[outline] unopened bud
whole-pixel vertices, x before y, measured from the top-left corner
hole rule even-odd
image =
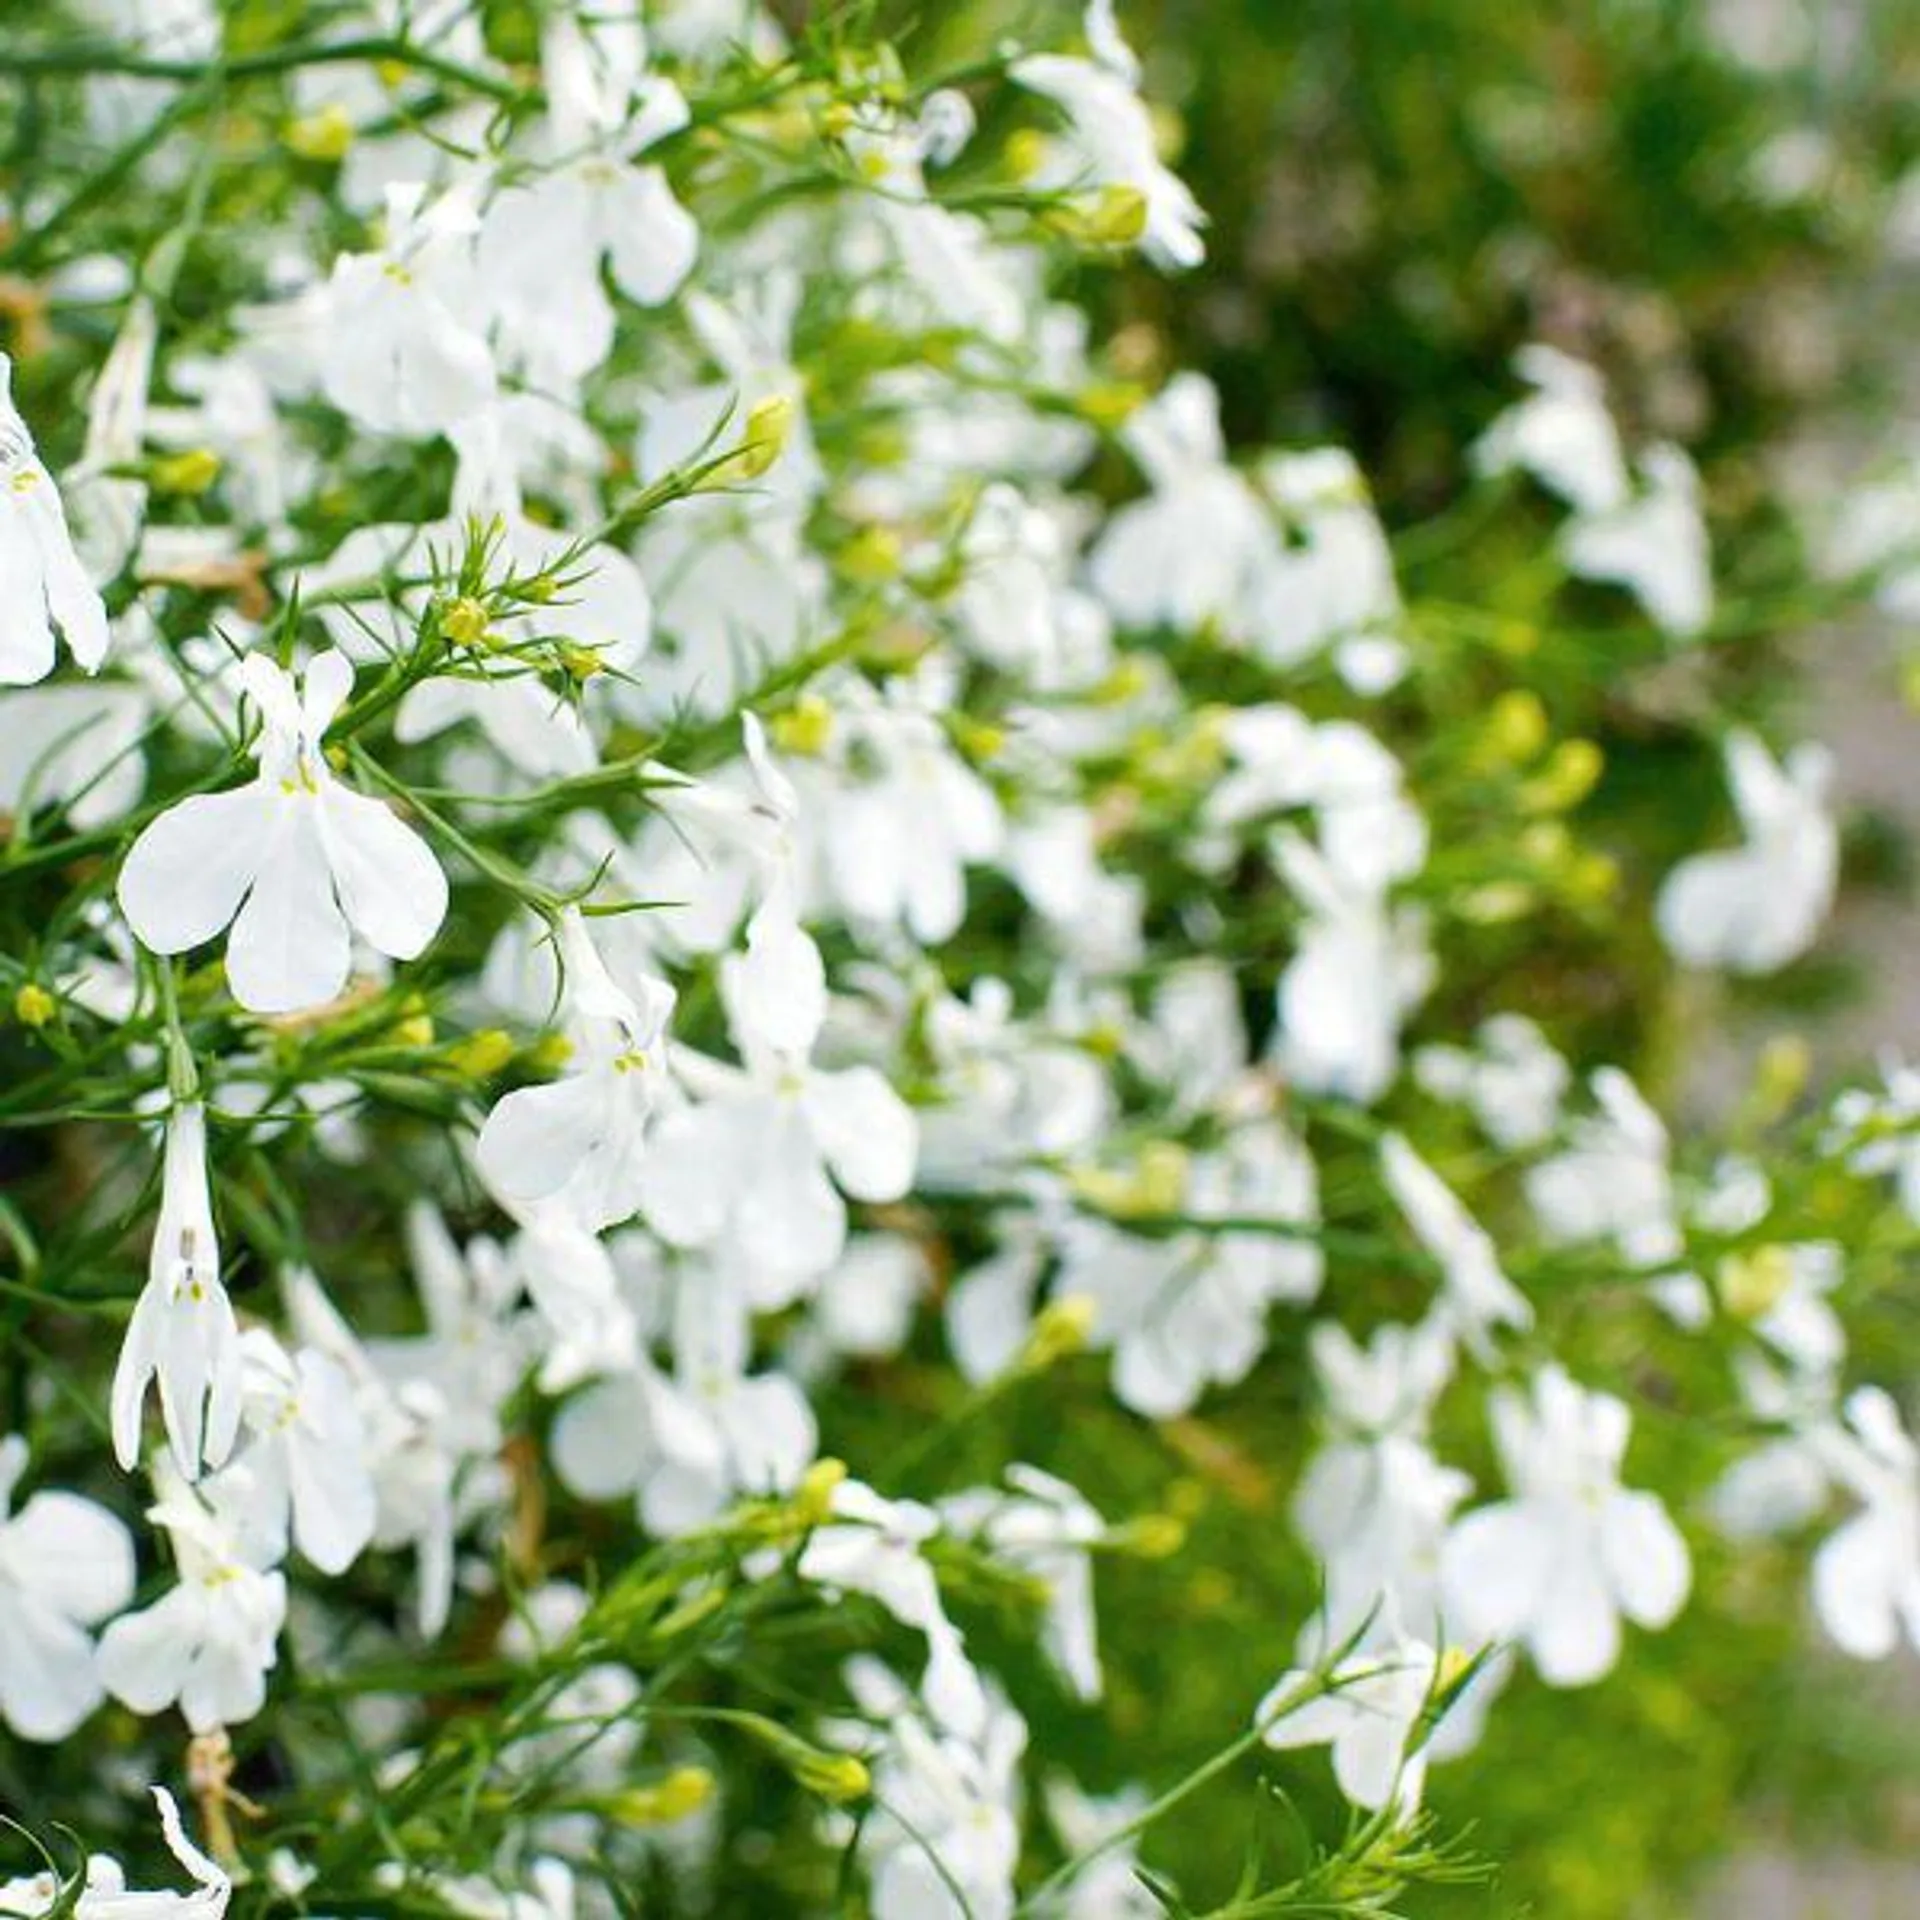
[[[1511,689],[1496,698],[1489,709],[1475,756],[1482,765],[1492,767],[1520,765],[1533,760],[1546,746],[1551,730],[1549,718],[1538,696],[1526,689]]]
[[[1080,196],[1050,211],[1046,223],[1066,237],[1088,246],[1125,248],[1138,242],[1146,229],[1148,211],[1146,199],[1138,188],[1110,183],[1091,196]]]
[[[392,1040],[399,1045],[420,1048],[432,1046],[434,1039],[434,1024],[430,1008],[422,996],[412,993],[403,1001],[399,1015],[390,1031]]]
[[[344,157],[354,142],[356,131],[352,120],[344,108],[336,102],[288,123],[282,137],[287,148],[299,158],[327,164],[336,163]]]
[[[725,464],[725,477],[729,480],[752,480],[762,477],[775,465],[783,452],[791,433],[795,411],[793,400],[783,395],[774,395],[760,400],[749,410],[740,447]]]
[[[1188,1535],[1187,1525],[1172,1513],[1150,1513],[1138,1516],[1109,1535],[1109,1543],[1114,1550],[1147,1560],[1162,1560],[1175,1557],[1185,1545]]]
[[[464,1077],[477,1081],[485,1081],[502,1071],[514,1054],[515,1044],[511,1035],[503,1029],[482,1029],[451,1048],[447,1057],[449,1066]]]
[[[36,983],[29,982],[19,988],[14,998],[13,1009],[16,1019],[25,1027],[36,1030],[43,1028],[53,1020],[57,1011],[57,1002],[47,990]]]
[[[1770,1121],[1784,1114],[1802,1095],[1811,1076],[1813,1064],[1811,1050],[1803,1035],[1783,1034],[1771,1038],[1762,1050],[1755,1074],[1753,1100],[1759,1119]]]
[[[676,1768],[656,1782],[627,1789],[606,1802],[606,1810],[616,1821],[629,1826],[661,1826],[674,1824],[701,1810],[712,1800],[715,1790],[715,1778],[706,1768],[690,1765]]]
[[[1730,1254],[1721,1260],[1716,1271],[1717,1290],[1725,1310],[1738,1320],[1753,1321],[1766,1317],[1794,1283],[1793,1258],[1783,1246],[1771,1244],[1743,1253]]]
[[[1122,381],[1094,383],[1081,390],[1075,399],[1080,415],[1091,424],[1106,430],[1116,429],[1132,417],[1145,400],[1147,391],[1138,384]]]
[[[1098,1316],[1098,1305],[1091,1295],[1068,1292],[1049,1301],[1036,1316],[1018,1363],[1026,1371],[1039,1371],[1087,1350]]]
[[[486,643],[490,625],[489,612],[482,602],[470,596],[462,596],[446,605],[441,614],[441,628],[448,638],[458,645],[476,647]]]
[[[606,670],[600,652],[591,647],[566,642],[557,649],[560,663],[571,679],[578,684],[583,684]]]
[[[1539,773],[1526,783],[1521,792],[1521,805],[1531,812],[1554,813],[1569,811],[1588,797],[1604,769],[1604,754],[1596,742],[1582,738],[1562,740]]]
[[[879,525],[867,525],[841,548],[837,557],[839,571],[848,579],[860,584],[879,585],[897,578],[901,570],[903,556],[899,536],[890,528]]]
[[[773,717],[768,728],[774,743],[783,753],[812,758],[824,751],[833,731],[833,711],[826,701],[813,694],[805,694],[787,711]]]
[[[793,1496],[793,1505],[807,1527],[821,1526],[832,1516],[834,1491],[849,1477],[846,1464],[837,1458],[826,1457],[812,1463],[802,1476]]]
[[[148,467],[149,479],[155,491],[162,494],[193,497],[204,494],[220,475],[222,462],[212,450],[201,447],[155,458]]]

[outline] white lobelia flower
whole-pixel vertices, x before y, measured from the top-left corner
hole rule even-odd
[[[240,667],[241,682],[262,716],[257,779],[242,787],[183,799],[147,827],[129,852],[117,886],[122,910],[143,944],[158,954],[179,954],[209,941],[231,923],[226,962],[232,994],[250,1012],[282,1014],[321,1005],[340,995],[350,974],[352,932],[392,959],[411,960],[425,949],[444,918],[449,893],[445,876],[423,840],[386,805],[341,784],[323,754],[321,740],[349,694],[354,672],[344,655],[329,649],[310,662],[300,693],[288,675],[261,654],[249,654]]]
[[[105,606],[77,556],[56,485],[40,461],[31,434],[11,400],[12,359],[0,353],[0,686],[32,684],[45,678],[55,667],[57,629],[78,664],[91,673],[100,667],[110,646]]]
[[[411,183],[387,188],[385,242],[378,251],[337,258],[319,308],[325,324],[317,330],[322,391],[332,404],[368,430],[420,439],[443,433],[490,403],[496,391],[492,352],[467,317],[474,308],[471,239],[479,224],[466,197],[450,192],[428,206],[423,185]]]
[[[1452,1627],[1468,1642],[1521,1639],[1549,1686],[1589,1685],[1609,1671],[1619,1656],[1621,1615],[1651,1629],[1668,1625],[1685,1603],[1692,1575],[1685,1542],[1656,1495],[1624,1489],[1618,1478],[1631,1427],[1628,1408],[1612,1396],[1583,1389],[1556,1365],[1535,1374],[1529,1394],[1499,1387],[1489,1396],[1497,1448],[1513,1498],[1478,1509],[1457,1522],[1442,1551],[1442,1586]]]
[[[247,1721],[260,1711],[266,1698],[266,1676],[277,1661],[277,1641],[287,1613],[285,1575],[255,1565],[247,1544],[258,1537],[250,1507],[257,1493],[238,1466],[223,1477],[218,1507],[166,1471],[164,1462],[158,1477],[162,1498],[146,1517],[168,1532],[176,1558],[179,1583],[155,1604],[115,1620],[99,1642],[98,1671],[108,1692],[139,1714],[153,1715],[175,1702],[196,1735]]]
[[[1625,506],[1629,496],[1628,472],[1615,425],[1606,405],[1601,377],[1593,368],[1553,348],[1537,344],[1521,349],[1514,366],[1536,391],[1501,414],[1473,448],[1473,465],[1484,476],[1523,470],[1586,515],[1609,514]]]
[[[797,1383],[780,1373],[749,1374],[751,1324],[740,1285],[722,1272],[680,1275],[674,1297],[674,1377],[666,1380],[644,1357],[626,1371],[595,1381],[567,1403],[554,1426],[555,1468],[575,1491],[597,1499],[634,1491],[644,1525],[658,1537],[672,1537],[708,1521],[738,1495],[767,1496],[791,1491],[814,1456],[818,1432],[811,1407]]]
[[[1677,446],[1662,444],[1649,449],[1640,463],[1645,489],[1637,497],[1612,509],[1576,517],[1563,531],[1559,547],[1570,571],[1584,578],[1615,583],[1631,591],[1658,626],[1678,639],[1693,639],[1706,627],[1713,611],[1713,588],[1708,538],[1700,504],[1699,476],[1690,458]]]
[[[27,1445],[18,1435],[0,1439],[0,1719],[24,1740],[55,1742],[72,1735],[105,1696],[96,1672],[93,1641],[87,1629],[126,1607],[134,1597],[135,1567],[132,1541],[123,1523],[97,1504],[63,1491],[41,1491],[10,1515],[11,1500],[27,1463]]]
[[[940,1511],[950,1530],[975,1540],[993,1558],[1036,1584],[1044,1595],[1043,1649],[1071,1692],[1082,1701],[1098,1700],[1103,1686],[1095,1623],[1091,1549],[1105,1537],[1105,1524],[1098,1512],[1067,1481],[1017,1462],[1005,1469],[1006,1488],[976,1488],[941,1500]]]
[[[1244,622],[1251,646],[1274,667],[1291,667],[1331,647],[1335,668],[1357,693],[1384,693],[1404,677],[1409,657],[1399,634],[1404,618],[1389,545],[1357,464],[1344,449],[1325,448],[1268,457],[1258,470],[1263,491],[1286,514],[1291,541],[1260,550],[1248,586]]]
[[[1378,886],[1343,872],[1301,835],[1285,829],[1274,836],[1273,850],[1286,881],[1307,913],[1296,951],[1277,985],[1279,1028],[1275,1043],[1281,1066],[1303,1089],[1369,1104],[1385,1093],[1399,1071],[1401,1024],[1429,991],[1435,972],[1421,914],[1389,904]]]
[[[1920,1450],[1906,1431],[1893,1400],[1880,1388],[1862,1387],[1847,1397],[1844,1424],[1833,1423],[1816,1435],[1815,1448],[1831,1475],[1856,1495],[1862,1509],[1836,1530],[1815,1555],[1812,1588],[1815,1610],[1829,1635],[1842,1650],[1860,1659],[1880,1659],[1893,1652],[1902,1637],[1920,1649]]]
[[[158,1809],[164,1839],[175,1860],[185,1867],[194,1884],[192,1892],[180,1893],[170,1889],[136,1890],[127,1888],[123,1867],[108,1855],[94,1854],[86,1862],[84,1882],[70,1910],[80,1920],[224,1920],[232,1888],[228,1874],[188,1839],[176,1802],[165,1789],[154,1785],[150,1790]],[[0,1883],[0,1915],[36,1920],[64,1908],[61,1885],[50,1871],[29,1878]]]
[[[511,1207],[558,1206],[592,1232],[629,1218],[643,1200],[647,1132],[665,1076],[664,1035],[675,1002],[672,988],[650,975],[638,977],[626,991],[610,975],[576,908],[560,915],[556,935],[562,965],[574,1070],[553,1083],[509,1092],[491,1110],[475,1148],[480,1171],[497,1198]]]
[[[798,762],[790,769],[801,797],[800,818],[807,824],[816,890],[858,926],[900,931],[928,947],[945,942],[960,929],[967,906],[966,868],[999,857],[1006,838],[1001,810],[992,789],[953,751],[938,706],[951,689],[927,678],[909,684],[903,676],[882,699],[856,683],[845,683],[846,701],[834,709],[827,757]]]
[[[251,1438],[244,1455],[244,1470],[252,1476],[257,1504],[283,1553],[287,1537],[322,1572],[337,1575],[348,1568],[373,1537],[376,1517],[376,1493],[366,1459],[365,1436],[350,1377],[339,1363],[310,1345],[290,1355],[266,1329],[251,1328],[241,1336],[245,1386],[243,1423]]]
[[[1314,1163],[1300,1139],[1275,1118],[1237,1127],[1217,1150],[1187,1158],[1177,1152],[1144,1163],[1133,1177],[1134,1191],[1114,1198],[1190,1217],[1193,1229],[1148,1237],[1102,1219],[1079,1219],[1061,1233],[1055,1298],[1081,1297],[1094,1306],[1093,1339],[1113,1352],[1113,1391],[1122,1404],[1150,1418],[1164,1419],[1188,1412],[1211,1386],[1235,1384],[1247,1376],[1266,1347],[1268,1314],[1275,1304],[1309,1302],[1321,1287],[1321,1250],[1310,1237],[1205,1226],[1208,1219],[1256,1218],[1311,1228],[1319,1213]],[[1081,1182],[1097,1200],[1103,1196],[1107,1177],[1098,1171]]]
[[[1286,1673],[1262,1700],[1254,1716],[1264,1744],[1277,1750],[1329,1744],[1335,1777],[1343,1795],[1354,1805],[1375,1813],[1391,1808],[1403,1818],[1417,1811],[1423,1792],[1427,1758],[1424,1747],[1413,1745],[1443,1669],[1443,1660],[1429,1644],[1407,1639],[1391,1647],[1342,1660],[1324,1678],[1304,1669]],[[1302,1699],[1303,1692],[1318,1682],[1327,1690]]]
[[[1676,1262],[1685,1252],[1670,1168],[1670,1142],[1666,1127],[1625,1073],[1610,1067],[1597,1069],[1590,1082],[1599,1112],[1577,1119],[1568,1129],[1566,1147],[1527,1170],[1526,1195],[1547,1237],[1558,1244],[1610,1239],[1625,1259],[1642,1269]]]
[[[794,920],[790,904],[776,891],[749,922],[745,951],[727,956],[721,967],[721,995],[744,1067],[734,1068],[688,1052],[675,1055],[675,1075],[696,1100],[658,1119],[641,1177],[644,1217],[670,1246],[721,1251],[749,1276],[756,1308],[784,1306],[835,1263],[845,1243],[847,1216],[840,1190],[870,1204],[900,1199],[912,1183],[919,1139],[914,1114],[875,1067],[861,1065],[831,1072],[812,1065],[811,1054],[827,1012],[828,995],[819,948]]]
[[[1413,1057],[1414,1076],[1423,1090],[1437,1099],[1465,1104],[1493,1143],[1511,1152],[1540,1145],[1554,1132],[1572,1076],[1569,1065],[1533,1021],[1517,1013],[1492,1014],[1476,1031],[1473,1050],[1441,1044],[1424,1047]]]
[[[1389,1133],[1380,1144],[1381,1169],[1392,1196],[1421,1245],[1442,1267],[1442,1296],[1437,1309],[1440,1317],[1479,1354],[1487,1352],[1493,1327],[1527,1328],[1533,1321],[1532,1306],[1503,1273],[1493,1241],[1444,1182],[1399,1133]]]
[[[989,1720],[989,1703],[978,1674],[966,1654],[962,1635],[945,1614],[934,1573],[919,1549],[940,1530],[940,1515],[916,1501],[888,1501],[859,1481],[843,1480],[832,1489],[830,1519],[810,1534],[795,1568],[801,1579],[833,1591],[869,1595],[900,1622],[924,1634],[930,1651],[921,1694],[938,1725],[963,1738],[975,1738]]]
[[[1055,102],[1068,117],[1069,129],[1059,156],[1042,167],[1035,185],[1052,188],[1121,188],[1139,196],[1145,214],[1139,244],[1145,257],[1162,270],[1194,268],[1205,259],[1205,213],[1186,185],[1160,160],[1151,113],[1138,94],[1139,63],[1117,29],[1110,0],[1094,0],[1088,11],[1087,28],[1093,59],[1044,53],[1017,60],[1010,70],[1015,82]]]
[[[633,155],[687,125],[689,109],[676,87],[645,72],[646,43],[637,19],[595,21],[557,12],[543,30],[542,59],[549,106],[543,151],[553,162],[497,196],[487,209],[477,245],[479,285],[510,357],[540,384],[565,388],[600,365],[614,343],[615,315],[600,282],[603,260],[621,292],[637,304],[656,307],[672,297],[693,267],[700,239],[697,223],[675,197],[660,167],[635,165]]]
[[[965,1733],[925,1720],[899,1680],[866,1656],[848,1663],[848,1685],[866,1718],[854,1737],[884,1728],[883,1741],[868,1757],[874,1784],[873,1815],[860,1826],[859,1845],[869,1864],[873,1920],[1012,1920],[1020,1845],[1020,1761],[1028,1738],[1023,1720],[997,1694],[984,1702],[980,1724]]]
[[[1856,1087],[1840,1093],[1832,1108],[1832,1129],[1823,1145],[1824,1151],[1846,1154],[1848,1165],[1860,1175],[1890,1177],[1901,1206],[1911,1220],[1920,1221],[1920,1070],[1890,1053],[1879,1061],[1883,1088]]]
[[[139,1459],[141,1412],[149,1381],[157,1381],[168,1439],[175,1463],[189,1479],[224,1462],[234,1447],[242,1411],[242,1365],[237,1325],[221,1277],[208,1180],[204,1108],[196,1101],[175,1106],[166,1125],[161,1206],[150,1256],[149,1273],[124,1338],[111,1390],[111,1424],[115,1454],[128,1471]]]
[[[1837,878],[1839,835],[1827,798],[1833,763],[1823,746],[1803,744],[1778,763],[1754,734],[1735,730],[1725,741],[1726,774],[1747,842],[1738,850],[1703,853],[1681,863],[1667,878],[1656,901],[1656,920],[1663,942],[1683,964],[1754,974],[1775,972],[1808,950],[1831,906]]]
[[[1228,463],[1216,389],[1203,376],[1182,373],[1127,421],[1122,438],[1153,489],[1148,497],[1115,512],[1090,559],[1090,577],[1095,590],[1121,624],[1139,629],[1164,625],[1187,631],[1238,621],[1253,572],[1280,543],[1259,499],[1243,476]]]
[[[1428,1412],[1453,1369],[1452,1341],[1444,1327],[1431,1321],[1414,1328],[1386,1325],[1363,1351],[1335,1321],[1316,1324],[1309,1342],[1325,1405],[1328,1440],[1310,1462],[1294,1495],[1293,1514],[1297,1530],[1323,1563],[1325,1588],[1319,1632],[1322,1643],[1338,1645],[1364,1630],[1366,1645],[1402,1631],[1433,1632],[1439,1620],[1438,1577],[1442,1541],[1455,1509],[1471,1490],[1470,1477],[1435,1460],[1425,1440]]]

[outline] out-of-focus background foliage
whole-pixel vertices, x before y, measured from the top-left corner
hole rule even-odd
[[[1121,370],[1150,383],[1179,365],[1210,373],[1236,445],[1346,443],[1370,476],[1414,599],[1495,622],[1498,675],[1460,664],[1457,717],[1466,722],[1496,684],[1537,692],[1556,733],[1597,738],[1608,768],[1579,825],[1651,874],[1697,843],[1726,805],[1700,718],[1716,710],[1815,732],[1826,713],[1900,704],[1901,634],[1836,630],[1805,580],[1833,509],[1826,478],[1911,447],[1920,407],[1908,397],[1920,294],[1920,6],[1889,0],[1124,0],[1119,12],[1167,112],[1166,143],[1213,217],[1209,263],[1188,278],[1106,277],[1085,292],[1114,330]],[[1696,1606],[1671,1634],[1641,1640],[1606,1686],[1573,1700],[1525,1681],[1510,1689],[1480,1752],[1436,1775],[1435,1805],[1474,1812],[1473,1844],[1507,1865],[1494,1887],[1427,1895],[1419,1912],[1533,1914],[1563,1920],[1679,1915],[1913,1912],[1920,1894],[1907,1879],[1847,1879],[1831,1855],[1909,1856],[1920,1829],[1920,1683],[1842,1667],[1810,1649],[1797,1568],[1785,1556],[1701,1569]],[[1076,1434],[1062,1468],[1109,1510],[1138,1511],[1161,1496],[1193,1527],[1192,1551],[1166,1566],[1117,1562],[1103,1578],[1103,1626],[1116,1676],[1158,1676],[1124,1753],[1087,1753],[1087,1778],[1167,1777],[1202,1759],[1313,1600],[1287,1536],[1287,1483],[1305,1410],[1276,1357],[1252,1387],[1147,1440],[1120,1416]],[[1511,355],[1536,339],[1595,362],[1632,433],[1686,444],[1703,468],[1722,611],[1705,643],[1678,664],[1604,592],[1574,631],[1551,570],[1528,565],[1552,523],[1452,526],[1471,441],[1515,391]],[[1647,929],[1642,975],[1608,926],[1606,975],[1583,966],[1588,935],[1569,917],[1556,943],[1528,930],[1529,1011],[1630,1063],[1667,1102],[1733,1108],[1753,1090],[1720,1070],[1717,1036],[1819,1035],[1901,955],[1841,948],[1709,1006],[1676,996]],[[1168,1829],[1148,1852],[1188,1887],[1227,1886],[1262,1822],[1225,1795]],[[1011,0],[885,10],[922,67],[958,64],[1024,15]],[[1891,814],[1856,806],[1845,853],[1849,895],[1911,905],[1895,782]],[[1021,1422],[1049,1420],[1040,1402],[972,1433],[983,1460],[1021,1455]],[[1804,1905],[1788,1869],[1752,1860],[1778,1851],[1820,1860]],[[1686,1378],[1679,1339],[1644,1362],[1649,1378]],[[1885,1352],[1911,1351],[1910,1314],[1891,1302]],[[1451,1454],[1493,1476],[1478,1436],[1458,1434]],[[1276,1803],[1265,1838],[1284,1850],[1290,1819]]]

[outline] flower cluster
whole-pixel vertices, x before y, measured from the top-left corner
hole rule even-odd
[[[1150,392],[1061,290],[1068,261],[1198,265],[1207,222],[1161,150],[1109,0],[1065,37],[922,82],[852,31],[794,38],[747,0],[628,9],[353,6],[264,53],[192,0],[161,30],[134,4],[93,7],[119,37],[65,68],[79,127],[140,157],[150,230],[69,203],[25,204],[59,344],[0,401],[0,874],[13,1016],[4,1122],[46,1150],[0,1213],[12,1438],[0,1444],[0,1719],[21,1743],[65,1743],[117,1702],[129,1778],[174,1777],[179,1715],[211,1860],[154,1789],[192,1895],[130,1894],[110,1857],[84,1869],[81,1911],[283,1897],[346,1913],[414,1887],[440,1911],[562,1919],[644,1871],[691,1909],[752,1866],[771,1818],[797,1823],[796,1912],[857,1871],[879,1920],[1151,1911],[1130,1869],[1157,1780],[1073,1778],[1039,1733],[1035,1702],[1102,1702],[1101,1564],[1179,1551],[1172,1506],[1118,1514],[1068,1469],[1075,1418],[1194,1438],[1197,1412],[1291,1396],[1292,1553],[1318,1593],[1250,1655],[1240,1746],[1330,1746],[1355,1856],[1409,1849],[1432,1764],[1497,1738],[1502,1687],[1592,1685],[1688,1605],[1701,1529],[1746,1539],[1841,1515],[1811,1565],[1819,1619],[1862,1658],[1920,1638],[1920,1457],[1892,1397],[1848,1368],[1849,1250],[1821,1220],[1821,1180],[1864,1222],[1920,1210],[1912,1075],[1846,1098],[1781,1149],[1679,1146],[1631,1077],[1533,1002],[1513,937],[1554,914],[1603,934],[1625,882],[1573,823],[1603,758],[1509,686],[1436,758],[1433,717],[1503,656],[1413,594],[1353,459],[1335,446],[1230,455],[1209,381],[1179,372]],[[1702,483],[1678,446],[1625,447],[1597,369],[1536,346],[1472,454],[1487,497],[1558,516],[1535,560],[1673,653],[1702,644],[1716,611]],[[1651,923],[1683,968],[1763,975],[1808,951],[1836,894],[1839,840],[1822,752],[1717,723],[1736,822],[1658,877]],[[1671,1396],[1592,1326],[1685,1343],[1701,1439],[1635,1437]],[[1061,1420],[984,1463],[972,1442],[996,1408],[1066,1387]],[[51,1915],[72,1893],[52,1874],[0,1884],[0,1912]],[[801,1796],[799,1814],[755,1804],[768,1773]],[[36,1829],[84,1814],[26,1801]]]

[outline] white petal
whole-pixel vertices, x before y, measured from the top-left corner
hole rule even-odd
[[[817,1072],[809,1076],[802,1098],[807,1118],[821,1152],[841,1187],[857,1199],[879,1203],[900,1198],[911,1186],[918,1150],[918,1126],[912,1111],[876,1069],[862,1066],[835,1073]]]
[[[304,797],[290,801],[274,841],[260,865],[255,884],[235,922],[226,955],[227,975],[234,998],[251,1012],[267,1014],[298,1012],[335,999],[346,986],[351,961],[348,927],[336,903],[314,805]]]
[[[1685,1604],[1691,1581],[1690,1559],[1684,1539],[1658,1498],[1648,1493],[1617,1493],[1608,1500],[1600,1515],[1600,1549],[1606,1572],[1622,1611],[1639,1625],[1658,1629],[1670,1623]]]
[[[1898,1537],[1870,1510],[1841,1526],[1816,1554],[1812,1572],[1812,1592],[1816,1612],[1829,1635],[1843,1651],[1859,1659],[1882,1659],[1892,1652],[1899,1639],[1895,1599],[1901,1572]]]
[[[156,954],[180,954],[211,939],[235,917],[273,838],[273,802],[257,783],[227,792],[189,797],[153,821],[137,838],[123,865],[116,890],[123,912],[140,941]]]
[[[372,947],[396,960],[411,960],[425,950],[445,918],[449,889],[444,873],[424,840],[383,803],[335,784],[320,798],[321,831],[332,875],[347,921]]]
[[[10,1553],[17,1551],[33,1595],[70,1619],[85,1624],[93,1624],[125,1608],[132,1600],[136,1580],[132,1539],[126,1527],[107,1510],[79,1497],[58,1491],[36,1494],[5,1529]]]

